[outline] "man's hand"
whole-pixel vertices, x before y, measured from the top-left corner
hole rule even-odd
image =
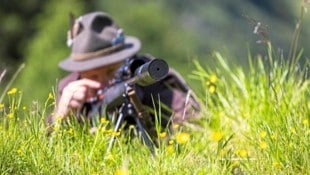
[[[100,87],[101,89],[101,85],[99,82],[88,79],[81,79],[70,83],[64,88],[58,104],[56,110],[54,114],[55,117],[59,117],[64,118],[68,115],[71,110],[74,111],[81,109],[87,98],[94,96],[96,92]]]

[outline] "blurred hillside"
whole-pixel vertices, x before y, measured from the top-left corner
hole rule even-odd
[[[70,51],[66,46],[66,35],[69,25],[68,13],[72,12],[77,16],[90,11],[98,10],[110,13],[118,24],[124,28],[126,34],[133,35],[139,37],[143,44],[141,52],[146,52],[167,60],[170,66],[174,67],[187,77],[193,67],[191,59],[199,58],[206,65],[212,51],[217,50],[225,54],[234,62],[245,65],[249,47],[252,55],[265,54],[265,45],[259,43],[267,39],[271,40],[275,48],[283,49],[284,55],[289,52],[290,42],[300,11],[301,1],[283,0],[237,0],[233,1],[215,0],[196,0],[191,2],[183,0],[174,0],[166,1],[162,0],[152,1],[131,0],[127,1],[115,0],[111,1],[89,0],[69,0],[60,2],[55,0],[31,0],[24,2],[2,0],[0,4],[0,19],[1,23],[0,34],[1,38],[0,43],[0,73],[5,67],[8,71],[5,81],[7,82],[20,64],[25,62],[26,66],[15,85],[25,92],[25,99],[32,100],[45,100],[47,95],[55,86],[58,79],[66,73],[58,69],[58,62],[69,55]],[[310,28],[309,20],[305,20],[299,46],[304,48],[303,60],[308,59],[310,54],[309,38],[304,36],[309,36]],[[259,29],[266,34],[265,38],[261,38],[253,32],[260,22]],[[4,87],[5,82],[1,82],[1,91]],[[305,18],[310,18],[307,13]]]

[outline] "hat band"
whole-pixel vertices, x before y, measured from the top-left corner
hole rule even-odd
[[[124,48],[125,44],[124,43],[120,43],[112,46],[111,47],[102,49],[94,52],[80,53],[72,53],[70,57],[74,60],[77,61],[85,61],[89,59],[95,58],[101,56],[105,56],[112,53],[116,52]]]

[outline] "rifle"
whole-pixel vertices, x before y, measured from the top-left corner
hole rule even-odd
[[[91,108],[90,114],[90,118],[93,120],[92,123],[95,123],[95,116],[98,112],[98,108],[103,107],[105,114],[112,109],[117,109],[118,116],[114,127],[114,131],[118,132],[123,122],[126,118],[131,117],[134,119],[138,131],[141,135],[143,141],[149,148],[152,153],[154,153],[154,150],[152,140],[149,136],[155,134],[154,126],[152,123],[151,117],[145,109],[138,96],[135,89],[139,86],[148,86],[153,84],[165,78],[168,73],[169,69],[168,64],[164,60],[156,58],[146,62],[145,60],[141,59],[131,59],[127,60],[125,64],[120,68],[114,81],[114,85],[107,88],[101,89],[97,92],[97,96],[93,98],[89,101]],[[109,152],[112,148],[116,136],[112,136],[109,143],[107,151]]]

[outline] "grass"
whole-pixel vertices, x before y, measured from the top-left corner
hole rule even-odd
[[[203,105],[203,118],[200,122],[202,129],[190,129],[180,126],[177,133],[168,137],[166,133],[161,133],[158,139],[160,144],[156,151],[155,158],[150,154],[148,148],[141,143],[138,138],[134,137],[129,141],[127,140],[128,134],[122,133],[115,133],[108,129],[108,121],[102,121],[99,132],[93,135],[89,134],[88,127],[79,125],[73,121],[59,126],[51,137],[46,137],[45,117],[54,104],[54,97],[51,93],[43,105],[34,103],[28,106],[22,106],[22,92],[14,87],[6,93],[7,102],[0,104],[0,158],[0,174],[152,174],[293,174],[306,174],[310,172],[310,127],[309,78],[306,74],[306,70],[296,65],[294,71],[289,74],[290,64],[272,51],[270,43],[267,48],[269,55],[265,58],[259,56],[254,58],[249,57],[250,63],[250,71],[246,72],[237,65],[228,65],[228,60],[216,51],[211,59],[213,64],[210,68],[197,61],[193,62],[196,67],[191,76],[201,83],[202,91],[198,93]],[[109,140],[114,135],[118,136],[112,151],[108,154],[106,151]]]
[[[202,118],[199,122],[201,128],[189,128],[185,126],[176,126],[176,133],[163,132],[158,135],[159,146],[155,149],[156,156],[151,155],[148,148],[136,137],[131,137],[132,128],[125,132],[117,133],[108,128],[110,122],[103,119],[100,123],[99,130],[94,134],[89,134],[89,126],[78,124],[73,120],[68,123],[55,126],[55,131],[50,137],[46,137],[45,119],[56,103],[52,93],[48,94],[46,102],[42,105],[35,102],[31,104],[22,104],[23,91],[15,88],[7,89],[1,94],[0,109],[0,174],[113,174],[117,175],[138,174],[234,174],[238,175],[245,174],[310,174],[310,114],[309,61],[302,66],[297,63],[303,52],[297,52],[297,43],[300,31],[296,31],[288,59],[280,53],[273,51],[271,43],[266,39],[267,55],[253,57],[249,54],[249,70],[245,71],[242,67],[229,62],[229,58],[224,57],[221,53],[215,51],[206,64],[194,60],[195,68],[190,77],[201,83],[201,88],[197,92],[203,108]],[[108,144],[112,136],[117,136],[112,152],[106,152]]]

